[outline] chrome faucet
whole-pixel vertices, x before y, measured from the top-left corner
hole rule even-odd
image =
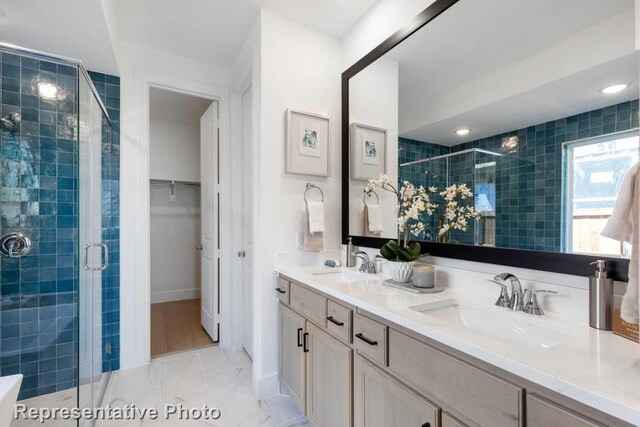
[[[359,271],[370,274],[376,274],[376,268],[375,261],[372,261],[367,253],[363,251],[358,251],[353,254],[357,257],[361,259],[362,261]]]
[[[509,280],[511,287],[511,296],[508,300],[508,305],[503,305],[511,310],[516,311],[522,311],[523,307],[523,300],[524,294],[522,286],[519,280],[515,275],[508,273],[502,273],[494,277],[494,281],[502,285],[500,282],[507,280]],[[503,293],[507,289],[503,288]],[[503,296],[501,293],[501,297]]]
[[[508,273],[503,273],[496,276],[490,281],[501,286],[501,293],[495,305],[507,308],[514,311],[523,311],[528,314],[539,315],[544,315],[544,312],[539,303],[536,297],[536,293],[544,293],[555,294],[558,292],[547,290],[534,290],[528,289],[524,291],[519,280],[515,275]],[[510,297],[506,285],[502,282],[509,280],[511,287],[511,295]]]

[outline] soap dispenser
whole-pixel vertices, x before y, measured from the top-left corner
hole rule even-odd
[[[347,240],[348,242],[346,250],[346,267],[350,268],[356,266],[357,260],[355,253],[355,246],[353,245],[352,238],[350,235]]]
[[[596,265],[596,270],[593,276],[589,278],[589,323],[591,327],[601,330],[612,331],[612,318],[613,294],[614,284],[613,279],[609,278],[606,271],[606,260],[598,260],[589,264]]]

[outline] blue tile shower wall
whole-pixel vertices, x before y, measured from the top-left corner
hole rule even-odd
[[[0,258],[0,376],[22,373],[24,378],[19,398],[26,398],[70,388],[76,385],[78,323],[77,312],[78,267],[77,246],[77,79],[76,68],[5,53],[0,54],[1,69],[1,115],[19,112],[23,118],[14,132],[0,131],[0,232],[21,231],[32,238],[34,246],[30,255],[18,259]],[[54,83],[66,92],[65,100],[47,100],[38,96],[33,85],[40,80]]]
[[[78,238],[77,234],[78,210],[77,93],[78,77],[76,68],[3,52],[0,56],[0,113],[4,116],[12,112],[19,112],[23,118],[14,132],[0,131],[0,233],[20,230],[32,238],[35,247],[29,255],[19,259],[0,258],[0,376],[22,373],[24,377],[19,398],[28,398],[74,387],[77,383],[78,333]],[[111,266],[103,276],[103,370],[119,369],[119,130],[119,81],[117,77],[92,74],[116,125],[111,137],[103,139],[103,168],[102,179],[105,210],[103,214],[103,237],[110,247]],[[65,100],[47,100],[38,96],[33,83],[40,80],[50,82],[65,90]]]
[[[516,160],[500,161],[496,171],[496,246],[509,248],[559,252],[562,247],[561,237],[562,219],[562,143],[633,129],[639,127],[638,99],[599,109],[454,146],[450,148],[441,145],[399,138],[400,163],[472,148],[479,148],[500,153],[503,137],[519,136],[521,149],[512,155],[529,161],[528,165]],[[466,160],[467,155],[453,158],[448,171],[443,163],[434,162],[430,164],[436,174],[443,174],[450,179],[450,183],[473,182],[473,165]],[[401,177],[422,185],[446,184],[442,178],[435,179],[424,174],[425,169],[424,165],[402,168]],[[472,235],[471,231],[464,236],[457,234],[456,239],[467,244]]]
[[[118,370],[120,365],[120,339],[119,335],[120,323],[120,303],[119,298],[120,272],[119,263],[120,251],[119,217],[120,151],[119,137],[120,121],[120,77],[89,71],[89,75],[106,108],[113,123],[113,128],[111,134],[103,132],[102,175],[102,237],[109,249],[109,267],[102,275],[102,363],[103,372]]]

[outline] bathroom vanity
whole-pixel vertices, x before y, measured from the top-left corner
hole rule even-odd
[[[633,395],[640,381],[637,365],[638,346],[629,341],[551,316],[533,316],[494,306],[491,301],[498,288],[488,287],[495,293],[482,298],[483,285],[478,285],[477,296],[471,288],[451,287],[440,294],[418,295],[384,286],[379,275],[367,275],[346,269],[280,268],[276,292],[278,297],[279,380],[282,393],[290,395],[314,426],[336,427],[443,426],[624,426],[640,424],[640,401]]]

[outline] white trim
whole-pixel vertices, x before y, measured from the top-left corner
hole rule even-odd
[[[200,288],[192,288],[194,289],[170,290],[168,291],[152,292],[150,298],[151,304],[163,303],[167,302],[187,300],[196,299],[200,298],[201,294]]]
[[[279,387],[278,374],[272,375],[260,378],[255,382],[257,382],[256,391],[256,395],[258,399],[263,399],[279,394]]]
[[[233,312],[231,297],[231,268],[230,202],[229,198],[231,171],[224,165],[230,165],[230,140],[229,123],[230,97],[228,88],[196,80],[143,69],[136,69],[133,73],[134,95],[134,110],[137,114],[137,129],[131,129],[134,141],[126,141],[127,135],[123,135],[121,163],[122,186],[121,223],[122,246],[130,245],[121,261],[121,368],[128,368],[146,365],[150,360],[150,222],[149,117],[149,87],[156,87],[210,99],[219,102],[221,173],[220,197],[221,211],[220,215],[221,261],[221,307],[220,346],[228,347],[231,333],[233,317],[227,314]]]

